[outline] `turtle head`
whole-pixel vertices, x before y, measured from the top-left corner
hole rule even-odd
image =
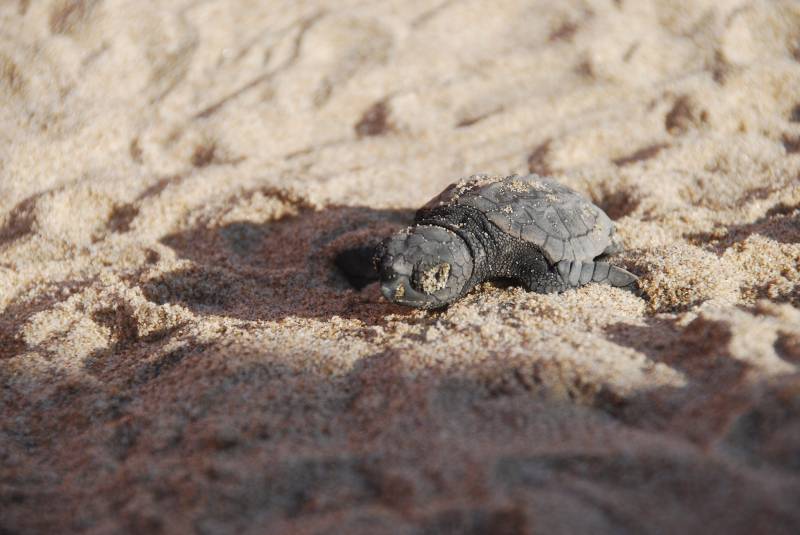
[[[455,233],[442,227],[429,225],[417,225],[389,237],[378,246],[374,260],[381,282],[381,292],[391,302],[403,305],[426,309],[438,308],[446,305],[461,295],[473,272],[473,259],[467,243]]]

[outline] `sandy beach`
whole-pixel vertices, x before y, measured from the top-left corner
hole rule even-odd
[[[569,0],[220,1],[216,0],[0,0],[0,534],[57,533],[348,534],[799,533],[800,518],[800,3],[793,0]],[[545,296],[504,284],[485,283],[447,309],[429,312],[389,304],[374,283],[356,291],[333,263],[340,251],[376,241],[411,223],[415,210],[455,180],[478,173],[547,175],[587,196],[613,218],[626,250],[613,260],[640,277],[641,295],[599,284]]]

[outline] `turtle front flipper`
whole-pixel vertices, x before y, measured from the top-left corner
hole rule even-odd
[[[560,278],[567,287],[578,287],[592,282],[603,283],[637,292],[638,288],[638,278],[633,274],[621,268],[605,262],[579,261],[564,260],[555,265]]]

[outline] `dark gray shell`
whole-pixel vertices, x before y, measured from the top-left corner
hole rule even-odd
[[[578,193],[556,182],[536,175],[500,177],[492,177],[479,175],[451,185],[423,208],[432,208],[445,205],[457,205],[473,207],[481,211],[495,225],[508,234],[536,245],[540,248],[551,263],[567,260],[590,261],[614,245],[614,224],[604,212]]]

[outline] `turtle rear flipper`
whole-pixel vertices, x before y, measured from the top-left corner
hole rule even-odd
[[[624,269],[605,262],[575,261],[564,260],[556,264],[557,271],[566,287],[578,287],[593,282],[608,284],[612,286],[627,289],[634,292],[638,291],[638,277]]]

